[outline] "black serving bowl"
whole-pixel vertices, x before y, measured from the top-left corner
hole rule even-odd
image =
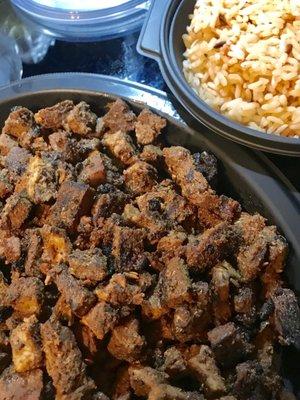
[[[194,91],[188,84],[185,78],[182,70],[183,54],[186,50],[181,36],[186,32],[186,28],[189,23],[189,15],[192,14],[196,0],[153,0],[151,8],[142,30],[137,48],[140,53],[158,61],[161,71],[166,82],[174,97],[174,101],[183,107],[183,111],[182,116],[196,127],[204,125],[214,132],[226,138],[243,145],[264,151],[283,155],[294,156],[300,156],[300,139],[267,134],[232,121],[213,109],[200,99]]]
[[[76,102],[85,101],[89,103],[94,111],[101,115],[105,106],[117,97],[121,97],[130,104],[134,111],[138,112],[146,106],[168,119],[168,125],[165,133],[168,143],[172,145],[181,145],[195,151],[205,150],[215,154],[219,162],[218,186],[217,190],[240,201],[244,209],[251,213],[258,212],[268,219],[268,223],[277,225],[280,231],[286,238],[290,247],[290,252],[286,273],[289,286],[300,293],[300,248],[299,244],[300,232],[299,216],[300,212],[300,199],[294,188],[274,165],[261,153],[239,146],[216,135],[205,135],[205,128],[197,132],[189,128],[179,118],[165,93],[136,83],[125,82],[115,78],[100,75],[68,73],[69,74],[53,74],[28,78],[4,88],[0,89],[0,128],[4,122],[13,106],[20,105],[36,110],[42,107],[50,106],[65,99],[70,99]],[[283,349],[283,373],[293,385],[296,391],[300,390],[299,377],[300,369],[300,353],[291,348]]]

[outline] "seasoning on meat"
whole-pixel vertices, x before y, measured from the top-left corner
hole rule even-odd
[[[161,134],[161,130],[166,127],[166,120],[146,109],[144,109],[139,115],[135,124],[135,130],[137,142],[142,145],[148,145],[154,142],[159,135]]]
[[[73,333],[69,328],[62,326],[59,322],[49,320],[41,326],[41,333],[44,352],[45,352],[46,368],[49,375],[52,379],[58,397],[64,395],[66,396],[79,389],[86,393],[90,393],[94,388],[95,386],[92,380],[86,374],[86,367],[83,361]]]
[[[13,108],[0,135],[1,170],[0,176],[0,400],[294,400],[283,381],[280,345],[300,348],[300,312],[296,296],[284,281],[284,269],[287,259],[287,243],[274,226],[270,226],[262,216],[245,212],[237,201],[219,192],[216,157],[205,152],[193,153],[180,146],[166,146],[163,136],[166,120],[148,110],[140,111],[137,117],[122,99],[108,104],[108,113],[96,115],[87,103],[67,100],[34,112],[22,107]]]
[[[59,291],[62,293],[66,301],[70,306],[74,314],[80,317],[84,316],[92,307],[96,302],[96,296],[86,288],[70,274],[69,270],[65,266],[61,265],[50,271],[50,274],[54,276],[54,279]]]
[[[120,131],[126,133],[134,130],[134,124],[136,117],[134,113],[132,112],[124,101],[118,98],[115,102],[108,104],[108,111],[103,118],[103,123],[105,128],[108,129],[110,133],[114,133]]]
[[[93,283],[97,283],[101,281],[106,277],[108,273],[107,268],[107,259],[99,248],[92,249],[83,251],[79,250],[74,250],[70,255],[68,260],[69,262],[69,272],[77,278],[89,282]]]
[[[32,129],[34,122],[34,115],[31,111],[24,107],[17,107],[12,111],[7,119],[1,133],[11,135],[19,140],[28,133],[29,130]]]
[[[14,147],[18,147],[18,144],[16,140],[15,140],[10,136],[5,133],[1,133],[3,134],[0,134],[0,154],[3,156],[7,156],[12,148]]]
[[[40,327],[38,322],[35,316],[31,317],[26,319],[25,318],[23,323],[17,326],[11,333],[10,337],[10,341],[12,349],[12,357],[15,369],[19,373],[29,371],[33,369],[38,368],[43,366],[43,355],[41,346],[40,333]]]
[[[124,171],[125,183],[128,190],[133,193],[137,195],[145,193],[151,190],[154,185],[155,187],[157,176],[157,172],[155,168],[151,165],[141,161],[138,161]]]
[[[0,377],[0,389],[1,397],[6,400],[28,399],[33,400],[41,400],[41,397],[43,389],[43,373],[41,369],[34,369],[24,373],[19,373],[15,372],[13,368],[7,368]]]
[[[57,199],[50,212],[49,221],[52,225],[74,231],[79,221],[80,217],[90,210],[93,198],[93,192],[88,185],[81,183],[69,181],[62,184],[57,194]]]
[[[49,107],[39,110],[34,116],[36,123],[43,127],[43,128],[57,130],[63,128],[67,117],[69,113],[74,107],[74,103],[69,100],[65,100],[51,107]]]
[[[29,317],[32,315],[39,316],[41,312],[43,307],[44,293],[43,294],[44,286],[42,281],[37,278],[31,277],[24,277],[14,276],[11,283],[7,289],[6,298],[6,304],[10,306],[23,317]]]
[[[96,187],[106,181],[106,173],[104,164],[100,153],[96,149],[85,159],[82,165],[82,169],[79,175],[78,179],[83,182],[88,184],[93,187]]]
[[[108,344],[108,349],[112,355],[118,359],[126,361],[132,363],[141,359],[143,349],[146,343],[143,337],[139,333],[139,323],[137,319],[133,319],[121,325],[117,326],[113,329],[111,338]]]
[[[106,133],[102,140],[103,145],[107,148],[112,155],[114,157],[123,165],[130,165],[134,163],[137,159],[137,151],[134,145],[130,136],[122,131],[118,131],[114,133]]]
[[[85,102],[81,102],[76,105],[70,111],[67,115],[64,121],[64,128],[74,133],[85,136],[95,130],[97,116],[90,110],[90,106]]]

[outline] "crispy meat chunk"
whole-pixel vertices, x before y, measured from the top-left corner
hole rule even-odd
[[[1,134],[0,135],[0,154],[3,156],[7,156],[12,148],[14,147],[18,147],[18,144],[16,140],[15,140],[10,136],[4,133],[3,133]]]
[[[131,137],[127,134],[121,131],[118,131],[114,133],[106,133],[103,138],[102,141],[103,144],[116,159],[123,165],[127,166],[133,164],[137,159],[137,151],[132,141]]]
[[[271,297],[275,306],[274,317],[275,328],[278,333],[280,337],[281,342],[286,345],[293,345],[300,349],[300,311],[297,299],[293,291],[289,289],[277,289]]]
[[[131,385],[134,391],[137,396],[148,396],[152,388],[161,384],[166,384],[168,377],[168,375],[162,372],[149,367],[137,368],[139,367],[130,367],[129,370],[130,379]]]
[[[146,193],[151,190],[156,183],[157,177],[157,171],[153,166],[142,161],[137,161],[132,165],[124,171],[125,183],[128,190],[136,195],[140,195],[141,194]]]
[[[4,164],[5,166],[8,170],[13,180],[16,180],[25,172],[30,159],[31,155],[26,149],[18,147],[13,147],[9,152],[5,159]]]
[[[5,124],[2,130],[2,134],[7,134],[16,137],[17,139],[21,139],[24,136],[33,128],[34,122],[34,117],[31,111],[24,107],[17,107],[10,113],[8,118],[5,122]]]
[[[56,104],[56,105],[39,110],[34,116],[36,123],[40,125],[44,128],[56,130],[63,128],[63,126],[69,113],[74,107],[74,103],[70,100],[66,100]]]
[[[40,268],[41,257],[43,252],[42,245],[42,238],[39,229],[27,229],[26,234],[28,238],[27,254],[24,267],[25,267],[25,271],[28,276],[31,276],[41,278],[42,276],[41,272],[39,266]]]
[[[267,281],[270,275],[272,280],[273,273],[277,274],[282,272],[283,270],[287,254],[287,242],[279,235],[278,235],[275,227],[265,227],[258,235],[254,242],[246,248],[242,246],[237,257],[238,267],[245,282],[249,282],[257,278],[263,269],[265,269],[265,274],[263,279],[268,284],[273,283]]]
[[[212,352],[210,348],[205,345],[201,345],[198,352],[191,357],[188,361],[188,366],[193,373],[198,379],[200,384],[204,386],[204,390],[206,395],[210,397],[215,396],[223,395],[226,391],[225,383],[217,366]]]
[[[113,133],[120,131],[126,133],[134,130],[134,125],[136,118],[135,114],[132,112],[124,101],[118,98],[115,102],[107,104],[109,111],[104,115],[103,120],[104,127]]]
[[[13,368],[7,368],[0,377],[0,392],[2,400],[42,400],[43,380],[43,373],[41,369],[36,369],[23,373],[19,373],[15,372]]]
[[[41,258],[41,260],[44,265],[44,273],[51,269],[54,265],[62,263],[67,262],[69,254],[71,251],[71,242],[66,234],[65,230],[54,227],[48,225],[44,225],[39,231],[41,235],[43,244],[43,252]]]
[[[78,141],[78,145],[80,150],[81,157],[85,158],[88,154],[96,150],[99,150],[101,146],[101,142],[100,139],[93,137],[93,138],[86,139],[88,138],[83,138]]]
[[[106,277],[108,273],[107,268],[107,258],[103,254],[100,249],[95,248],[83,251],[77,249],[72,252],[69,257],[69,270],[72,275],[81,280],[93,283],[101,282]]]
[[[96,296],[82,285],[82,284],[71,275],[66,266],[61,265],[49,272],[54,276],[54,279],[58,289],[62,294],[76,316],[81,317],[87,313],[93,306],[96,302]]]
[[[95,129],[97,117],[90,109],[90,107],[87,103],[82,101],[75,106],[70,111],[67,115],[63,125],[65,129],[77,134],[85,136],[86,135],[93,132]]]
[[[203,175],[211,185],[215,186],[217,179],[218,168],[217,161],[216,157],[212,154],[208,153],[205,151],[201,152],[203,153],[197,153],[193,154],[194,163],[195,165],[197,170],[203,174]]]
[[[224,324],[230,319],[231,315],[230,292],[230,272],[226,267],[227,263],[225,262],[212,268],[211,272],[212,276],[211,284],[213,293],[214,293],[213,306],[216,325]]]
[[[151,286],[153,282],[152,276],[148,273],[138,274],[135,272],[131,272],[122,274],[118,273],[113,275],[107,285],[99,285],[95,291],[100,301],[105,301],[113,305],[117,306],[124,305],[141,305],[143,301],[146,292]]]
[[[197,303],[189,305],[183,305],[176,308],[172,317],[171,321],[168,321],[169,317],[169,313],[165,317],[165,326],[169,327],[171,334],[170,339],[175,340],[181,343],[186,343],[192,341],[200,342],[206,339],[206,332],[211,324],[210,305],[207,309],[200,303]],[[168,334],[165,338],[168,339]]]
[[[159,167],[162,163],[163,158],[163,154],[161,148],[156,146],[150,145],[145,145],[140,155],[140,159],[145,162],[154,165],[155,167]]]
[[[7,290],[6,303],[10,306],[23,317],[30,317],[32,314],[37,316],[40,314],[43,307],[44,293],[43,294],[44,287],[43,283],[38,278],[30,277],[20,277],[14,276],[12,282]]]
[[[234,309],[237,314],[236,319],[241,323],[246,326],[250,326],[255,323],[257,318],[256,311],[255,298],[255,294],[254,290],[250,287],[245,287],[239,288],[238,293],[234,297]]]
[[[162,277],[163,285],[163,291],[164,301],[168,308],[175,307],[181,304],[186,301],[188,301],[190,296],[189,291],[191,286],[191,282],[189,276],[187,267],[183,260],[177,257],[175,257],[167,264],[165,269],[160,273]]]
[[[82,169],[78,177],[78,180],[88,184],[95,188],[106,181],[106,174],[105,167],[100,153],[96,149],[85,159],[82,165]]]
[[[74,335],[70,329],[61,325],[59,322],[49,320],[41,326],[41,332],[43,347],[45,353],[46,363],[46,368],[48,373],[52,379],[58,397],[65,395],[65,399],[73,397],[66,397],[79,389],[88,393],[88,392],[92,390],[95,386],[91,379],[86,376],[86,367],[82,360],[81,354],[76,342]]]
[[[66,229],[72,232],[76,229],[80,217],[90,210],[93,199],[93,192],[89,186],[85,184],[76,182],[69,181],[62,184],[57,194],[57,199],[51,210],[49,218],[49,222],[53,225]]]
[[[8,234],[8,231],[4,230],[0,230],[0,257],[4,258],[6,264],[11,264],[9,263],[17,262],[21,257],[22,250],[21,245],[21,240],[16,236],[12,236]]]
[[[120,319],[120,310],[104,302],[99,302],[95,307],[91,309],[91,311],[82,318],[82,322],[87,326],[88,326],[98,339],[102,340],[106,334],[114,328],[118,323]]]
[[[96,195],[96,199],[93,205],[91,213],[93,218],[95,225],[99,219],[105,217],[105,218],[109,217],[112,213],[119,213],[121,214],[127,201],[131,198],[125,193],[109,184],[108,184],[98,186],[98,194]]]
[[[11,180],[9,175],[9,171],[6,169],[2,169],[0,172],[0,199],[2,199],[6,198],[12,194],[14,190],[14,186]]]
[[[186,392],[179,388],[168,384],[162,384],[153,388],[149,394],[148,400],[204,400],[204,397],[198,392]]]
[[[40,336],[40,327],[38,322],[35,316],[25,319],[23,323],[17,326],[11,333],[10,337],[10,341],[12,349],[12,356],[15,369],[17,373],[25,372],[37,368],[42,367],[43,360],[43,356],[41,347]]]
[[[106,172],[106,182],[116,187],[121,187],[124,183],[124,178],[122,174],[111,158],[106,155],[102,153],[101,154],[102,160],[104,164]]]
[[[187,374],[187,363],[181,351],[179,350],[175,347],[169,347],[164,353],[164,361],[163,365],[161,369],[165,372],[171,377],[173,377],[177,378],[181,376],[183,376]]]
[[[195,215],[193,206],[188,203],[185,198],[176,193],[173,183],[169,180],[165,180],[154,187],[151,191],[136,198],[136,201],[138,208],[131,204],[126,205],[123,215],[126,220],[135,225],[145,228],[149,231],[149,240],[155,243],[170,230],[183,230],[182,225],[188,229],[191,229],[195,223],[194,216]]]
[[[202,173],[197,170],[192,156],[190,152],[186,149],[182,147],[176,146],[172,146],[174,147],[164,148],[163,153],[168,170],[171,175],[173,180],[181,187],[182,193],[192,204],[198,205],[200,200],[200,206],[201,204],[201,194],[209,190],[209,186],[207,181],[202,174]]]
[[[139,321],[136,319],[131,319],[121,325],[117,326],[113,329],[111,338],[108,345],[108,349],[113,356],[118,359],[126,361],[132,363],[141,359],[142,352],[145,345],[145,341],[144,337],[140,335],[139,330]]]
[[[0,216],[1,220],[1,223],[3,227],[9,230],[17,230],[21,228],[29,216],[30,212],[32,208],[32,204],[28,198],[26,192],[20,192],[22,193],[12,195],[7,201],[5,206],[2,211]]]
[[[245,333],[233,323],[230,322],[225,325],[219,326],[208,332],[208,338],[211,344],[212,349],[215,355],[217,361],[221,364],[225,366],[230,366],[245,358],[252,350],[252,345],[248,341]]]
[[[234,384],[234,392],[237,394],[238,398],[245,399],[254,398],[258,400],[262,400],[270,397],[265,393],[263,393],[262,386],[262,382],[263,370],[257,361],[248,361],[237,365],[236,370],[236,380]]]
[[[156,320],[160,318],[169,311],[165,303],[163,297],[163,293],[164,283],[162,278],[161,275],[156,286],[153,292],[148,298],[143,301],[142,306],[142,313],[148,318],[152,320]]]
[[[224,259],[235,250],[237,244],[238,234],[234,228],[234,227],[225,222],[223,222],[208,230],[194,238],[188,243],[186,250],[187,263],[190,267],[202,270],[211,267]]]
[[[149,192],[141,196],[136,199],[139,208],[142,213],[152,213],[153,217],[157,215],[163,219],[167,219],[175,223],[179,223],[184,225],[193,222],[192,219],[195,209],[183,197],[176,193],[175,185],[169,180],[165,180],[157,185]]]
[[[55,198],[57,193],[59,182],[58,169],[57,160],[53,160],[45,155],[41,157],[37,156],[32,157],[29,163],[28,167],[26,171],[26,187],[29,198],[36,204],[40,204],[51,200]]]
[[[137,142],[142,145],[148,145],[154,142],[161,133],[161,130],[166,127],[166,120],[163,118],[151,112],[150,110],[144,109],[139,115],[135,124],[135,130]]]
[[[202,396],[199,394],[189,392],[185,392],[181,389],[172,386],[166,383],[168,378],[166,374],[156,370],[149,367],[144,367],[140,368],[136,367],[132,367],[129,369],[130,379],[131,385],[134,391],[137,396],[146,396],[150,400],[204,400]]]
[[[205,192],[199,199],[198,210],[198,217],[201,225],[207,228],[214,226],[223,221],[227,222],[232,223],[239,217],[241,210],[240,204],[236,201],[223,195],[219,196],[209,192]]]
[[[63,295],[60,295],[54,307],[53,308],[53,317],[55,318],[64,324],[68,326],[72,326],[74,322],[74,315],[71,308],[70,304],[68,303]]]
[[[115,226],[113,234],[112,253],[111,253],[115,260],[115,265],[116,271],[120,272],[131,271],[138,271],[142,269],[145,265],[146,259],[144,252],[144,244],[143,246],[144,233],[142,230],[125,227]]]
[[[174,257],[178,256],[182,258],[185,254],[185,245],[188,237],[185,232],[175,231],[170,231],[167,236],[162,237],[157,244],[157,251],[161,253],[163,261],[166,263]]]
[[[96,223],[96,227],[93,230],[90,237],[90,241],[93,247],[101,247],[103,251],[106,256],[110,256],[111,254],[113,237],[114,235],[114,230],[116,226],[124,226],[123,220],[121,216],[117,214],[113,214],[108,218],[99,218]],[[110,257],[111,268],[114,264],[114,260]]]
[[[175,257],[168,262],[165,269],[160,272],[159,279],[152,295],[147,299],[143,303],[142,309],[144,314],[151,319],[158,319],[167,312],[168,308],[175,308],[186,301],[189,301],[190,297],[190,293],[191,283],[186,265],[182,259]]]
[[[81,150],[79,145],[75,138],[73,138],[71,133],[63,130],[59,130],[48,136],[50,146],[51,146],[52,150],[60,154],[65,161],[73,163],[79,160]]]
[[[248,245],[254,242],[259,234],[264,228],[266,225],[266,221],[261,215],[257,214],[251,215],[245,212],[242,212],[240,218],[236,222],[236,226],[241,230],[242,234],[243,242]]]

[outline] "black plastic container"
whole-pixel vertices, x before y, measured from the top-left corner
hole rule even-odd
[[[189,23],[189,14],[193,13],[196,0],[153,0],[152,5],[140,36],[139,42],[137,48],[140,53],[146,56],[154,59],[159,63],[161,71],[166,82],[174,96],[174,100],[179,102],[187,113],[192,116],[195,127],[199,127],[203,124],[214,132],[224,137],[243,145],[264,151],[283,155],[294,156],[300,156],[300,139],[283,137],[270,134],[266,134],[239,124],[227,118],[211,108],[202,100],[197,95],[190,87],[185,78],[182,70],[183,54],[185,50],[182,36],[186,31],[186,27]],[[187,115],[183,112],[182,117],[186,119]]]
[[[131,104],[132,108],[138,113],[145,105],[168,119],[167,139],[170,144],[182,145],[193,150],[206,150],[215,154],[219,161],[219,191],[239,200],[247,212],[258,212],[267,218],[269,223],[276,224],[291,246],[287,269],[287,277],[290,286],[300,292],[300,248],[299,244],[300,234],[300,200],[299,195],[290,183],[272,163],[261,153],[241,147],[230,141],[226,141],[217,135],[204,136],[186,126],[180,119],[168,99],[165,93],[136,83],[122,81],[116,78],[98,75],[74,74],[56,74],[40,76],[25,79],[10,86],[0,89],[0,128],[14,105],[22,105],[34,110],[43,107],[52,105],[61,100],[69,99],[88,102],[96,112],[101,113],[108,102],[117,97],[121,97]],[[283,349],[283,374],[293,385],[296,392],[300,390],[299,379],[300,368],[299,353],[293,349]]]

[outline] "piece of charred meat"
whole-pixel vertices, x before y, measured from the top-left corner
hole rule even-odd
[[[0,136],[0,400],[296,400],[283,383],[280,346],[290,346],[298,351],[300,347],[300,311],[296,295],[285,285],[283,275],[288,250],[286,240],[262,216],[245,212],[237,201],[218,192],[218,167],[216,157],[206,152],[193,153],[182,146],[165,146],[166,120],[147,109],[135,114],[122,99],[113,100],[102,114],[96,116],[94,107],[83,101],[78,103],[63,99],[60,103],[32,111],[24,107],[15,107],[8,116]]]

